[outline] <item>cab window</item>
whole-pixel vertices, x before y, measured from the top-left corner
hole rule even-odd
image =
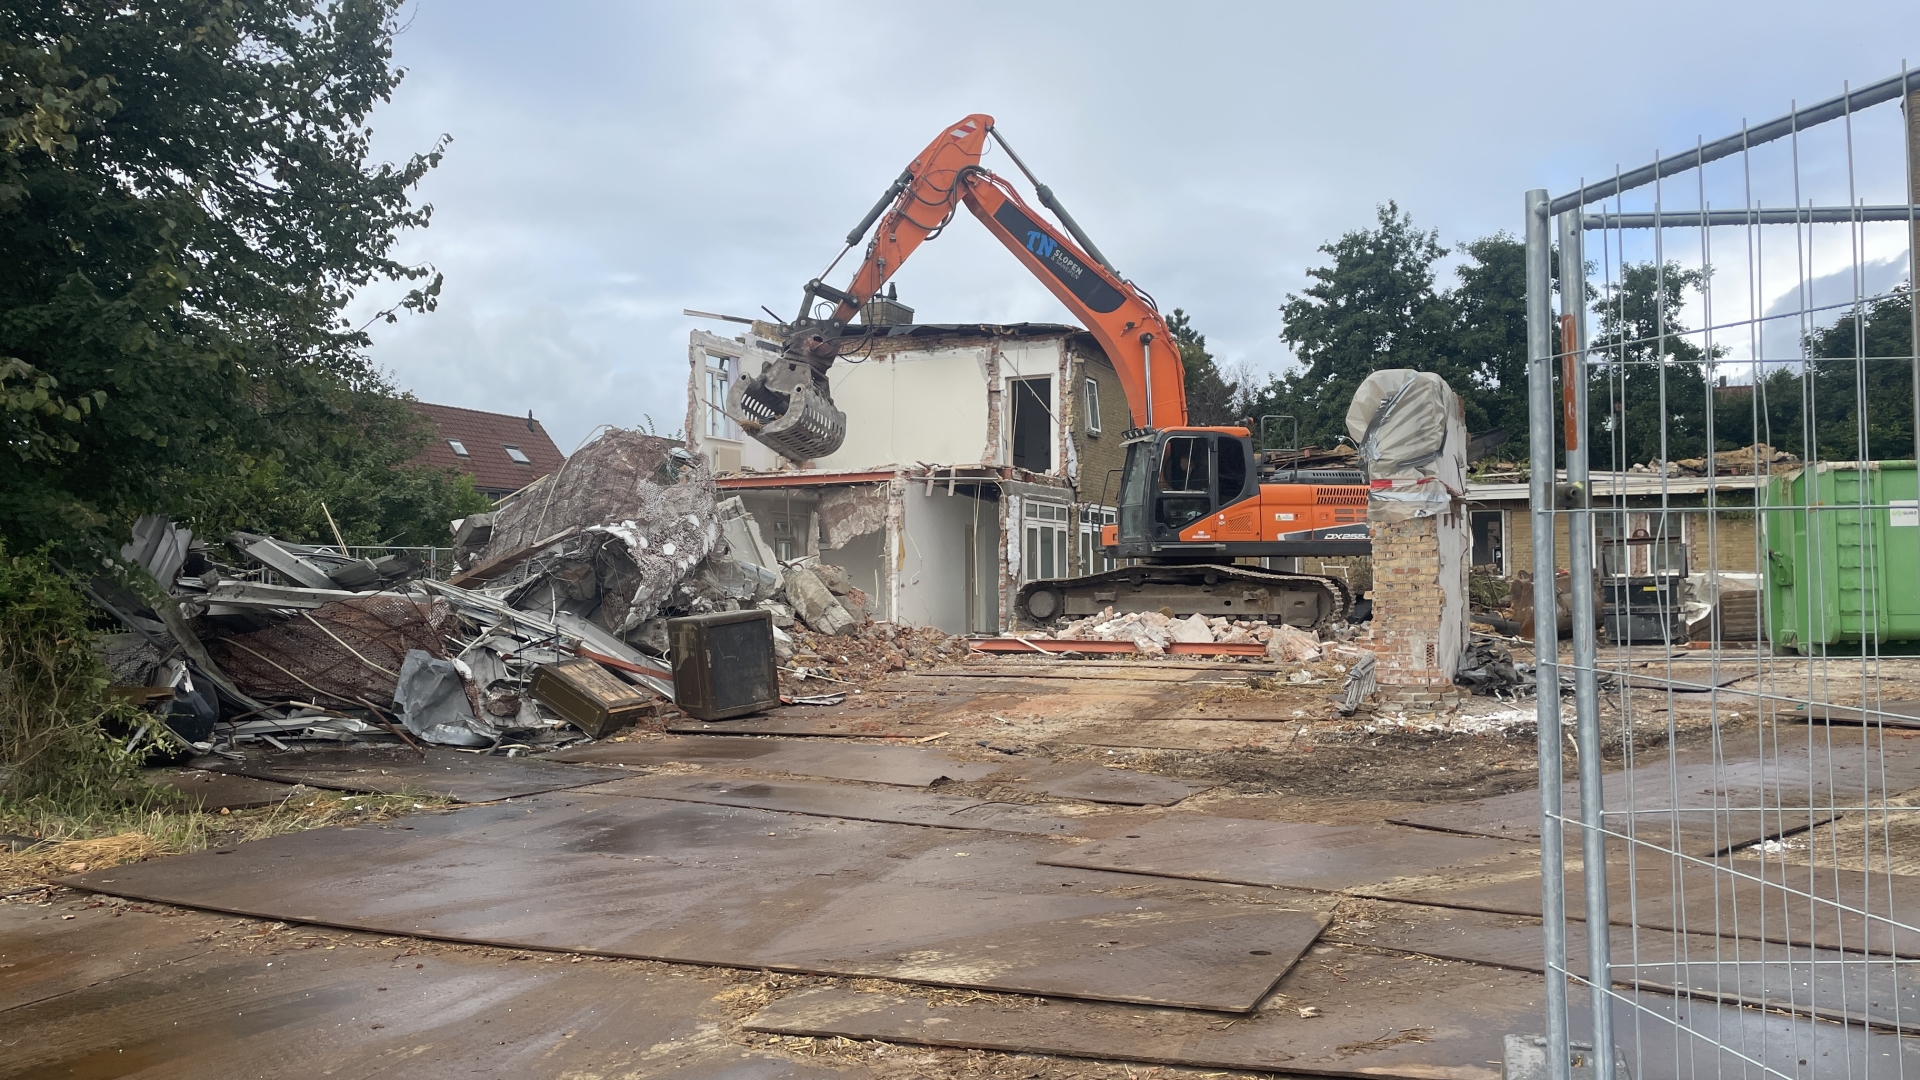
[[[1239,499],[1246,484],[1247,474],[1246,446],[1237,438],[1223,435],[1217,439],[1217,466],[1219,482],[1218,494],[1220,503],[1224,506]]]

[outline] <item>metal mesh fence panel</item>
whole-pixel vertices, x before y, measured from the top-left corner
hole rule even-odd
[[[1915,419],[1920,392],[1913,297],[1920,78],[1903,74],[1596,180],[1563,197],[1527,193],[1533,582],[1540,693],[1543,939],[1548,958],[1543,1075],[1920,1077],[1920,813],[1920,493]],[[1571,607],[1571,631],[1552,641],[1562,602]],[[1538,587],[1565,574],[1570,589]]]

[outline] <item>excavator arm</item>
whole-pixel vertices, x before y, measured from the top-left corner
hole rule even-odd
[[[1152,301],[1114,271],[1044,184],[1034,181],[1037,193],[1072,235],[1041,218],[1004,179],[979,165],[989,136],[996,138],[1024,173],[1025,167],[993,129],[992,117],[976,113],[945,129],[906,169],[847,238],[848,248],[857,245],[877,219],[879,225],[845,291],[816,280],[807,284],[799,315],[788,327],[783,355],[764,364],[761,376],[739,380],[730,395],[727,409],[749,434],[792,460],[803,461],[832,454],[845,438],[845,416],[833,405],[826,373],[845,345],[859,334],[848,329],[855,316],[923,242],[940,234],[962,203],[1060,300],[1099,342],[1117,370],[1135,428],[1182,427],[1187,423],[1183,368],[1168,329]],[[815,314],[823,299],[835,306],[823,319]]]

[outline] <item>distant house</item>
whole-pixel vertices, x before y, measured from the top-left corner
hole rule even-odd
[[[432,424],[437,434],[433,442],[414,460],[415,464],[454,469],[473,476],[476,489],[494,500],[499,499],[558,469],[566,459],[538,421],[530,414],[523,417],[434,404],[411,402],[415,411]]]

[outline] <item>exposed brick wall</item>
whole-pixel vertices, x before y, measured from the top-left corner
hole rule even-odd
[[[1372,545],[1373,613],[1367,646],[1378,655],[1376,702],[1428,709],[1450,704],[1462,696],[1452,683],[1464,637],[1466,620],[1465,575],[1469,559],[1460,550],[1464,528],[1464,511],[1444,515],[1389,522],[1374,520]]]

